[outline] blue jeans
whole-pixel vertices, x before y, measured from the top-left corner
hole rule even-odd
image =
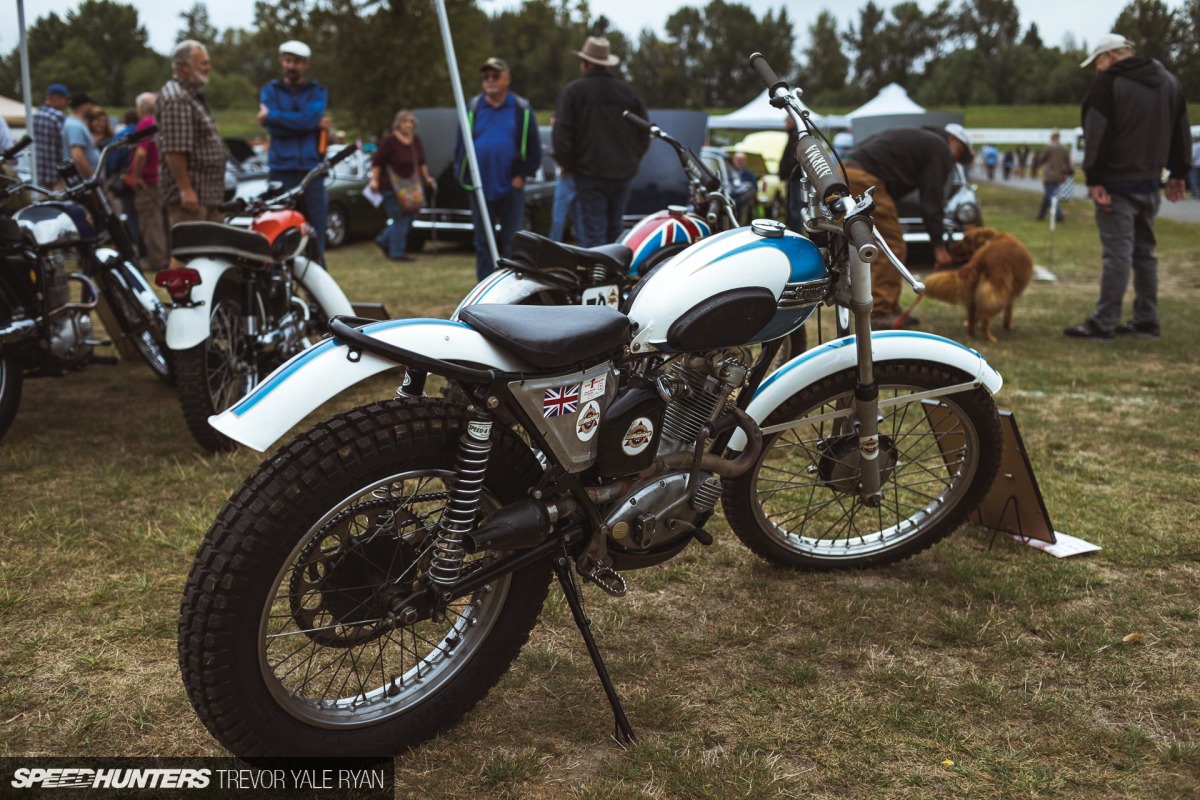
[[[576,189],[576,231],[578,244],[583,247],[593,247],[616,242],[622,233],[622,219],[630,194],[630,181],[626,180],[595,178],[579,175],[575,177]]]
[[[1200,163],[1192,167],[1189,173],[1190,187],[1193,198],[1200,199]]]
[[[564,240],[565,226],[576,197],[576,190],[574,178],[570,176],[564,176],[560,173],[556,183],[551,223],[548,238],[559,243]]]
[[[312,235],[317,245],[318,259],[324,265],[325,238],[327,223],[328,201],[324,178],[312,180],[302,196],[303,204],[301,209],[313,230]],[[272,170],[269,174],[269,181],[279,181],[285,190],[298,186],[307,174],[308,170]]]
[[[487,210],[493,226],[499,225],[500,229],[496,236],[497,249],[501,257],[506,257],[510,254],[512,240],[516,232],[523,227],[525,208],[525,190],[514,188],[506,195],[494,200],[487,201]],[[472,191],[470,195],[473,229],[473,242],[476,255],[476,267],[477,279],[481,280],[493,272],[495,267],[488,245],[476,194]]]
[[[1038,220],[1044,220],[1051,206],[1052,199],[1059,190],[1062,184],[1060,183],[1043,182],[1044,192],[1041,206],[1038,213]],[[1056,221],[1062,222],[1064,218],[1060,201],[1057,208]]]
[[[1158,278],[1154,223],[1162,201],[1160,192],[1143,194],[1112,194],[1112,204],[1110,212],[1096,207],[1095,217],[1102,245],[1102,271],[1099,300],[1091,317],[1101,330],[1111,331],[1120,323],[1123,297],[1132,277],[1134,292],[1132,319],[1135,323],[1160,323],[1157,307]]]
[[[406,257],[407,237],[415,215],[402,214],[394,193],[386,190],[382,195],[384,208],[389,217],[389,225],[377,236],[375,241],[385,250],[389,258],[398,259]]]

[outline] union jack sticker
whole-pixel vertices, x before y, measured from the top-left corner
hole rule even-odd
[[[547,389],[544,396],[543,407],[544,419],[562,415],[575,413],[578,409],[580,390],[580,384],[569,385]]]

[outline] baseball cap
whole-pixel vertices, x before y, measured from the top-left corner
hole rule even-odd
[[[968,163],[975,158],[974,150],[969,135],[961,124],[955,123],[948,123],[944,128],[947,133],[959,141],[964,145],[966,151],[962,159],[962,163]]]
[[[297,40],[289,40],[280,45],[279,50],[279,55],[289,54],[302,59],[307,60],[311,60],[311,49],[305,44]]]
[[[1104,53],[1129,48],[1133,48],[1134,44],[1123,36],[1116,33],[1108,33],[1101,37],[1097,44],[1093,48],[1088,58],[1080,64],[1081,68],[1086,68],[1099,56]]]
[[[68,88],[64,85],[60,83],[53,83],[47,88],[46,93],[47,96],[56,96],[69,97],[70,93]]]
[[[489,57],[480,68],[480,72],[488,70],[494,70],[503,73],[509,73],[510,71],[508,64],[502,59],[495,57]]]

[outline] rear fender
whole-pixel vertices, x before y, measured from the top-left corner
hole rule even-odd
[[[857,365],[855,337],[851,336],[833,340],[811,349],[787,362],[767,378],[756,393],[746,411],[759,425],[791,397],[813,383]],[[1000,390],[1003,382],[999,373],[989,365],[979,352],[951,340],[923,332],[899,330],[872,332],[873,359],[876,364],[892,361],[923,361],[948,366],[963,372],[977,380],[993,394]],[[729,442],[729,449],[740,452],[745,446],[747,439],[739,429]]]
[[[544,291],[562,291],[562,289],[528,274],[520,274],[504,268],[496,270],[476,285],[460,303],[450,319],[457,320],[462,310],[475,304],[503,304],[512,305],[519,304]]]
[[[329,338],[298,354],[273,372],[249,393],[226,411],[209,418],[210,424],[226,436],[256,450],[264,451],[313,410],[353,385],[384,371],[401,365],[394,361],[363,352],[354,360],[350,359],[350,349],[335,338]],[[530,364],[496,347],[464,323],[437,319],[406,319],[375,322],[360,328],[363,332],[380,341],[432,358],[463,363],[510,372],[537,371]]]
[[[326,319],[331,319],[335,316],[351,316],[355,313],[352,305],[335,279],[319,264],[301,256],[294,259],[292,269],[297,281],[309,292],[320,307]]]
[[[218,284],[223,275],[235,267],[230,261],[208,257],[197,257],[189,260],[186,266],[199,272],[201,282],[191,288],[191,307],[171,307],[167,319],[167,346],[172,350],[185,350],[197,346],[209,337],[213,298]]]

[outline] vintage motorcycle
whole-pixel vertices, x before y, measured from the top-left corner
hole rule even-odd
[[[799,128],[810,240],[768,220],[703,239],[647,276],[633,291],[626,315],[610,307],[473,305],[459,319],[332,320],[333,337],[292,359],[212,423],[233,439],[264,450],[327,398],[400,363],[448,378],[471,400],[469,405],[421,396],[381,400],[338,415],[295,437],[254,472],[227,502],[200,547],[183,596],[179,632],[180,669],[192,704],[211,733],[236,755],[392,755],[459,721],[505,673],[535,625],[553,573],[562,588],[625,739],[634,736],[583,613],[577,576],[618,597],[627,591],[621,572],[663,563],[694,543],[712,543],[706,524],[721,500],[730,526],[746,545],[773,563],[817,569],[877,566],[908,558],[949,534],[984,497],[997,471],[1003,441],[992,395],[1002,380],[978,352],[943,338],[902,330],[870,333],[870,263],[884,245],[871,222],[871,197],[853,198],[785,86],[756,53],[751,62]],[[749,346],[779,340],[828,300],[852,308],[856,335],[821,344],[766,377],[777,344],[765,344],[753,360]]]
[[[0,215],[0,407],[0,436],[7,432],[17,413],[25,377],[61,376],[96,363],[116,363],[116,357],[95,353],[97,346],[114,345],[124,355],[142,358],[165,383],[173,382],[172,364],[166,346],[166,309],[140,271],[127,229],[103,189],[103,167],[88,180],[81,180],[74,165],[59,167],[67,187],[58,193],[30,182],[12,184],[3,191],[0,202],[25,192],[45,197],[6,216]],[[111,148],[133,145],[157,132],[153,127],[106,147],[99,161],[102,165]],[[98,313],[111,339],[96,340],[91,311]],[[30,143],[27,136],[0,158],[9,160]]]
[[[176,360],[180,400],[187,427],[197,442],[208,451],[231,450],[237,444],[210,426],[207,419],[229,407],[273,369],[324,336],[329,318],[355,313],[341,288],[313,256],[308,222],[295,207],[306,186],[357,150],[351,145],[313,169],[297,187],[282,193],[271,188],[253,200],[236,199],[223,208],[235,220],[248,220],[246,225],[193,222],[178,223],[171,230],[172,256],[185,264],[158,272],[155,283],[164,287],[173,301],[166,325],[166,341]]]

